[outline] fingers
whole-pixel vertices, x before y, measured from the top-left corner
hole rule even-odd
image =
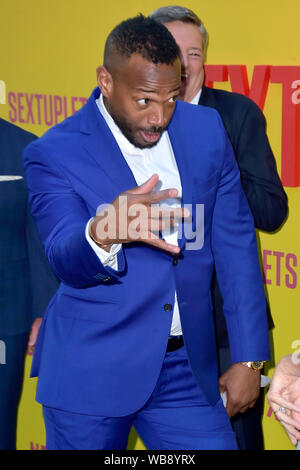
[[[291,435],[291,434],[287,432],[289,438],[292,444],[295,446],[297,445],[298,440]]]
[[[175,224],[175,220],[173,219],[167,220],[169,219],[161,219],[163,220],[155,219],[151,219],[150,224],[150,231],[156,233],[157,233],[160,231],[166,231],[166,232],[172,228]]]
[[[131,220],[128,220],[128,237],[135,240],[139,239],[146,240],[149,238],[149,232],[169,231],[176,223],[180,223],[182,219],[191,216],[188,210],[184,208],[161,208],[158,206],[152,206],[147,208],[144,204],[134,204],[129,207],[128,214]]]
[[[151,204],[157,203],[165,199],[171,198],[175,198],[178,194],[178,190],[173,188],[169,189],[167,189],[155,192],[150,193],[148,197],[150,205]]]
[[[41,323],[41,319],[36,319],[33,324],[31,330],[28,341],[27,346],[27,353],[32,353],[36,342],[39,330],[40,325]]]
[[[31,331],[27,345],[27,354],[31,355],[34,349],[34,348],[36,341],[36,337],[37,335],[32,331]]]
[[[290,425],[286,424],[282,422],[281,424],[282,424],[288,434],[291,441],[294,445],[296,445],[298,440],[300,440],[300,432],[294,427]]]
[[[159,178],[157,174],[153,174],[147,181],[141,185],[135,188],[129,189],[131,190],[126,191],[127,194],[137,196],[142,196],[138,202],[148,202],[149,204],[159,202],[164,199],[173,198],[178,195],[178,190],[174,188],[171,188],[159,191],[153,191],[158,182]]]
[[[256,400],[252,401],[249,405],[249,408],[253,408],[255,405],[257,401],[258,400]]]
[[[296,445],[298,440],[300,440],[300,422],[295,420],[291,415],[292,412],[300,413],[300,408],[293,403],[283,398],[281,394],[275,392],[269,391],[268,396],[268,401],[274,412],[277,418],[285,429],[293,445]],[[280,409],[282,406],[282,410]]]
[[[128,216],[132,218],[137,217],[137,216],[147,220],[155,221],[158,220],[166,222],[171,221],[180,221],[189,217],[190,217],[190,213],[188,209],[179,207],[177,208],[171,208],[156,206],[149,206],[139,203],[130,205],[128,212]]]
[[[152,237],[145,240],[141,240],[144,242],[155,247],[159,248],[163,250],[174,254],[178,254],[180,252],[180,248],[178,246],[174,245],[168,243],[151,233],[151,234],[148,235]]]
[[[228,412],[229,417],[235,416],[236,414],[240,412],[240,406],[233,402],[229,400],[228,400],[226,408],[227,414]]]
[[[169,231],[175,224],[180,222],[185,217],[190,213],[185,209],[180,208],[171,210],[169,209],[161,210],[157,207],[153,212],[152,208],[148,209],[143,205],[139,204],[130,207],[128,214],[130,218],[128,222],[128,238],[135,240],[140,239],[144,240],[149,238],[149,232]]]
[[[238,413],[245,413],[249,408],[253,408],[255,405],[257,400],[254,400],[249,403],[245,404],[237,403],[238,402],[233,402],[229,400],[228,405],[226,408],[227,412],[229,412],[231,417]],[[228,406],[228,410],[227,408]]]
[[[276,415],[280,421],[283,425],[288,425],[292,427],[297,430],[298,429],[300,428],[300,423],[296,421],[287,414],[287,410],[285,413],[279,410],[276,413]],[[299,438],[297,439],[300,439],[300,435],[299,433]]]
[[[130,222],[127,233],[128,239],[127,241],[147,241],[151,239],[157,239],[160,231],[171,232],[171,228],[175,225],[174,219],[168,220],[164,220],[154,219],[149,221],[147,220],[141,222],[138,218]]]
[[[249,408],[248,404],[247,406],[245,406],[238,410],[238,413],[245,413]]]
[[[34,345],[30,345],[28,342],[26,352],[27,355],[32,355],[32,354],[34,350]]]
[[[300,413],[300,407],[285,399],[280,395],[276,393],[270,393],[269,391],[268,396],[268,401],[271,407],[275,410],[281,406],[282,406],[292,411],[294,411]]]
[[[162,207],[158,205],[151,205],[150,210],[150,217],[154,219],[157,218],[163,219],[166,218],[166,219],[171,218],[176,218],[180,219],[182,218],[186,218],[190,216],[190,213],[188,209],[179,207],[177,208],[166,207]]]
[[[282,406],[282,411],[279,406],[278,408],[278,403],[269,402],[277,418],[285,429],[292,443],[296,445],[298,440],[300,440],[300,422],[294,420],[291,416],[291,410],[287,408],[287,402],[285,400],[281,400]],[[286,406],[283,406],[283,402],[286,402]]]
[[[173,227],[174,225],[182,222],[182,218],[183,219],[189,218],[190,214],[188,210],[183,208],[178,208],[174,209],[154,207],[151,206],[150,211],[150,230],[152,231],[167,230]]]
[[[166,199],[173,198],[177,197],[178,194],[178,190],[174,188],[167,189],[159,191],[144,191],[140,190],[135,192],[136,187],[133,190],[127,191],[121,194],[135,199],[132,202],[147,204],[147,205],[156,204]]]
[[[153,174],[148,180],[141,185],[126,191],[127,193],[139,195],[140,194],[146,194],[151,192],[157,184],[159,180],[159,178],[157,174]]]
[[[154,174],[143,184],[119,195],[111,204],[105,206],[105,211],[99,213],[90,227],[90,232],[92,237],[96,234],[96,240],[100,242],[106,241],[106,243],[129,243],[132,241],[141,241],[176,254],[180,251],[177,246],[169,244],[157,236],[160,231],[168,232],[175,224],[190,217],[190,213],[188,209],[180,207],[160,207],[159,204],[162,200],[175,197],[178,193],[177,189],[173,188],[155,192],[154,188],[158,182],[158,175]]]

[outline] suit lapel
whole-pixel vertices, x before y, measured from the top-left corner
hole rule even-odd
[[[95,101],[100,95],[100,89],[95,89],[86,106],[85,113],[82,114],[81,125],[80,129],[82,133],[87,135],[84,145],[85,148],[109,179],[114,187],[116,195],[137,186],[134,176],[121,152],[121,151],[114,137],[99,110]]]
[[[181,119],[184,119],[183,113],[180,112],[181,103],[177,103],[173,117],[168,129],[169,136],[179,172],[182,186],[182,207],[186,207],[189,208],[189,205],[192,204],[192,183],[189,162],[188,149],[186,145],[186,140],[184,135],[182,135],[182,130],[185,126],[181,126]],[[182,249],[186,241],[185,236],[184,224],[182,224],[181,231],[182,237],[178,241],[178,246]]]
[[[210,87],[203,86],[202,89],[200,96],[200,98],[198,104],[201,105],[215,108],[218,106],[217,105],[214,94],[213,89],[209,88]]]
[[[100,112],[95,101],[100,95],[100,91],[97,87],[93,92],[85,107],[82,110],[80,132],[86,135],[84,146],[90,155],[105,174],[109,180],[112,186],[111,195],[111,200],[122,192],[137,186],[134,176],[131,170],[122,154],[116,141]],[[169,136],[176,161],[180,176],[182,188],[182,206],[186,206],[192,204],[192,183],[190,175],[188,153],[189,149],[186,144],[186,140],[182,134],[182,128],[181,121],[184,117],[183,113],[177,109],[182,105],[177,102],[174,114],[168,129]],[[184,228],[182,223],[182,237],[177,241],[180,249],[185,245]]]

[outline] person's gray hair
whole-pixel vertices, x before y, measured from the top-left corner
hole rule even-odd
[[[206,54],[208,43],[208,34],[206,29],[203,23],[197,15],[191,10],[187,8],[179,6],[166,6],[158,9],[152,12],[149,16],[150,17],[158,22],[163,24],[174,21],[182,21],[182,22],[194,24],[199,27],[199,29],[203,38],[204,53]]]

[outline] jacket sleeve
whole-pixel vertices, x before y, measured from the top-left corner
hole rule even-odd
[[[59,285],[59,281],[53,272],[49,263],[46,258],[40,238],[39,238],[35,222],[30,214],[29,207],[28,209],[27,216],[26,233],[29,264],[30,281],[32,298],[32,315],[33,319],[43,316],[46,310],[46,308],[50,300],[55,293]]]
[[[239,171],[231,145],[223,128],[224,136],[224,162],[216,198],[212,226],[212,249],[214,257],[217,276],[224,301],[223,307],[227,326],[232,362],[263,360],[269,359],[269,341],[265,298],[262,277],[259,263],[253,218],[251,214],[247,200],[241,187]]]
[[[288,211],[288,206],[287,197],[281,182],[277,171],[275,159],[270,146],[266,132],[266,123],[264,115],[255,103],[250,100],[242,119],[242,124],[238,126],[239,132],[232,141],[236,157],[241,173],[241,182],[249,204],[254,220],[256,228],[268,232],[272,232],[279,228],[286,218]]]
[[[43,243],[47,259],[59,279],[75,288],[83,288],[93,286],[103,282],[109,284],[114,281],[118,280],[125,268],[125,260],[122,248],[118,254],[118,272],[108,266],[104,267],[85,237],[85,229],[90,216],[85,203],[81,197],[75,192],[68,179],[54,161],[54,159],[49,157],[46,150],[39,140],[25,148],[23,155],[24,168],[29,192],[29,201],[32,215],[36,221],[39,234]]]

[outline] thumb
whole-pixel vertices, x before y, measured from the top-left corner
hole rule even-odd
[[[30,346],[34,346],[36,342],[39,330],[42,320],[42,318],[38,317],[40,318],[36,318],[33,323],[32,326],[29,338],[28,345]]]
[[[30,333],[29,339],[28,341],[28,345],[30,346],[34,346],[35,344],[38,332],[35,328],[33,328]]]
[[[222,393],[226,391],[226,383],[222,375],[219,379],[219,387],[220,393]]]
[[[146,194],[152,191],[158,182],[159,180],[159,178],[157,174],[153,174],[148,180],[141,185],[132,189],[127,191],[128,193],[135,194]]]

